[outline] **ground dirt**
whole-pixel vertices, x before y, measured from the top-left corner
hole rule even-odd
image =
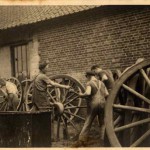
[[[53,134],[54,136],[52,138],[52,147],[74,147],[74,145],[78,139],[78,133],[72,126],[68,124],[68,139],[64,139],[63,128],[63,127],[61,124],[60,131],[60,135],[59,139],[55,138],[57,137],[56,134],[56,128],[57,126],[55,122],[53,127],[54,131],[53,129]],[[100,142],[100,136],[99,127],[97,121],[97,119],[93,124],[89,134],[87,142],[85,146],[83,147],[102,147],[102,144]],[[84,124],[84,122],[79,122],[81,123],[75,123],[75,124],[79,130],[79,132],[80,132]]]

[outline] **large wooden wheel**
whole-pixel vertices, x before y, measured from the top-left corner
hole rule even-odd
[[[62,103],[64,107],[64,114],[63,114],[66,119],[68,115],[71,121],[75,116],[76,119],[80,119],[84,120],[83,118],[77,115],[79,108],[82,108],[81,103],[82,102],[81,98],[79,98],[77,93],[80,91],[84,92],[84,88],[82,84],[77,80],[68,75],[57,75],[52,77],[51,78],[51,79],[58,83],[71,86],[71,88],[74,90],[72,91],[64,89],[54,88],[49,88],[49,90],[48,94],[52,96],[56,103],[57,102]]]
[[[0,111],[8,111],[8,101],[6,97],[5,92],[2,91],[4,90],[0,90]]]
[[[65,127],[67,123],[73,126],[75,130],[79,131],[72,120],[74,120],[73,119],[77,121],[80,120],[85,120],[84,117],[80,116],[78,113],[80,108],[84,108],[87,106],[81,106],[82,101],[81,98],[79,98],[77,93],[80,91],[84,92],[84,88],[80,82],[68,75],[55,75],[57,76],[50,77],[50,79],[58,83],[71,86],[71,90],[68,90],[59,88],[49,87],[47,92],[49,99],[50,103],[53,104],[54,107],[50,108],[49,109],[53,110],[54,116],[54,120],[57,120],[58,124],[58,131],[61,122]],[[33,90],[32,87],[33,85],[31,84],[27,92],[26,99],[26,108],[29,112],[32,107],[32,94]],[[59,130],[57,133],[57,138],[59,135]]]
[[[21,82],[22,92],[22,100],[21,100],[19,105],[18,108],[19,111],[27,111],[28,110],[26,106],[26,97],[27,91],[29,87],[32,82],[32,80],[30,79],[26,79]]]
[[[145,146],[149,146],[150,130],[150,77],[148,72],[150,65],[150,60],[147,60],[137,64],[130,68],[123,74],[121,76],[116,82],[107,100],[105,111],[105,119],[106,129],[107,135],[112,146],[117,147],[125,146],[128,147]],[[121,89],[126,93],[126,97],[122,97],[124,98],[118,100],[119,94]]]

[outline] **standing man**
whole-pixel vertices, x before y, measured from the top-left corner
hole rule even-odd
[[[113,76],[111,72],[112,71],[107,70],[103,70],[100,66],[101,65],[94,65],[91,67],[91,71],[94,71],[98,79],[102,81],[105,85],[107,89],[109,92],[109,94],[112,88],[113,88],[114,80]]]
[[[0,88],[5,95],[8,101],[8,106],[7,111],[16,111],[17,109],[18,103],[19,105],[18,93],[19,93],[17,88],[15,84],[11,82],[7,81],[4,79],[0,78],[0,84],[1,88]]]
[[[48,62],[43,62],[39,64],[39,68],[40,72],[39,73],[35,78],[33,82],[33,90],[32,101],[34,105],[35,105],[37,110],[42,109],[49,107],[50,107],[50,101],[48,100],[47,93],[47,88],[48,86],[52,86],[60,88],[64,88],[68,89],[71,87],[67,85],[62,85],[52,81],[53,80],[50,80],[48,76],[46,74],[48,70],[49,66]]]
[[[87,72],[86,73],[86,77],[88,81],[86,85],[86,89],[85,93],[79,93],[79,97],[87,97],[87,112],[88,112],[86,120],[79,136],[79,140],[76,144],[77,147],[86,145],[87,140],[87,136],[89,132],[93,121],[96,116],[98,116],[100,128],[101,142],[103,142],[104,136],[104,113],[105,99],[108,95],[108,92],[104,84],[100,81],[95,78],[95,73],[93,71],[89,71]]]

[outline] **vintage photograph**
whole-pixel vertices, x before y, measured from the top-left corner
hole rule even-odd
[[[150,46],[150,5],[0,5],[0,148],[24,148],[41,147],[58,148],[105,147],[150,147]]]

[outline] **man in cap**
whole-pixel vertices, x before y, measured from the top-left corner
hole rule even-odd
[[[92,71],[94,71],[98,79],[102,81],[105,85],[108,91],[110,92],[113,86],[114,82],[113,75],[110,70],[103,70],[100,65],[93,65],[91,68]]]
[[[36,105],[36,109],[40,110],[50,107],[51,104],[48,99],[47,92],[47,88],[48,86],[52,86],[60,88],[64,88],[68,89],[71,87],[67,85],[64,85],[54,82],[50,79],[49,78],[46,74],[48,70],[49,66],[49,62],[45,61],[46,62],[41,62],[39,65],[39,70],[40,70],[39,74],[35,77],[33,84],[33,91],[32,100],[34,104],[35,107]]]
[[[18,97],[18,93],[19,93],[17,88],[15,84],[11,82],[4,80],[6,79],[0,78],[0,84],[1,88],[0,88],[3,93],[8,100],[8,109],[7,107],[8,111],[12,111],[17,110],[17,107],[19,103]]]
[[[108,95],[108,92],[103,82],[100,81],[96,79],[95,74],[93,71],[87,71],[86,73],[86,77],[88,81],[86,85],[86,88],[85,93],[79,93],[79,96],[85,98],[83,97],[87,97],[87,112],[88,112],[86,120],[79,136],[79,140],[75,145],[76,147],[83,146],[86,144],[87,140],[87,136],[89,132],[93,121],[96,116],[98,116],[101,133],[101,139],[103,142],[104,135],[103,137],[104,131],[104,111],[105,99]]]

